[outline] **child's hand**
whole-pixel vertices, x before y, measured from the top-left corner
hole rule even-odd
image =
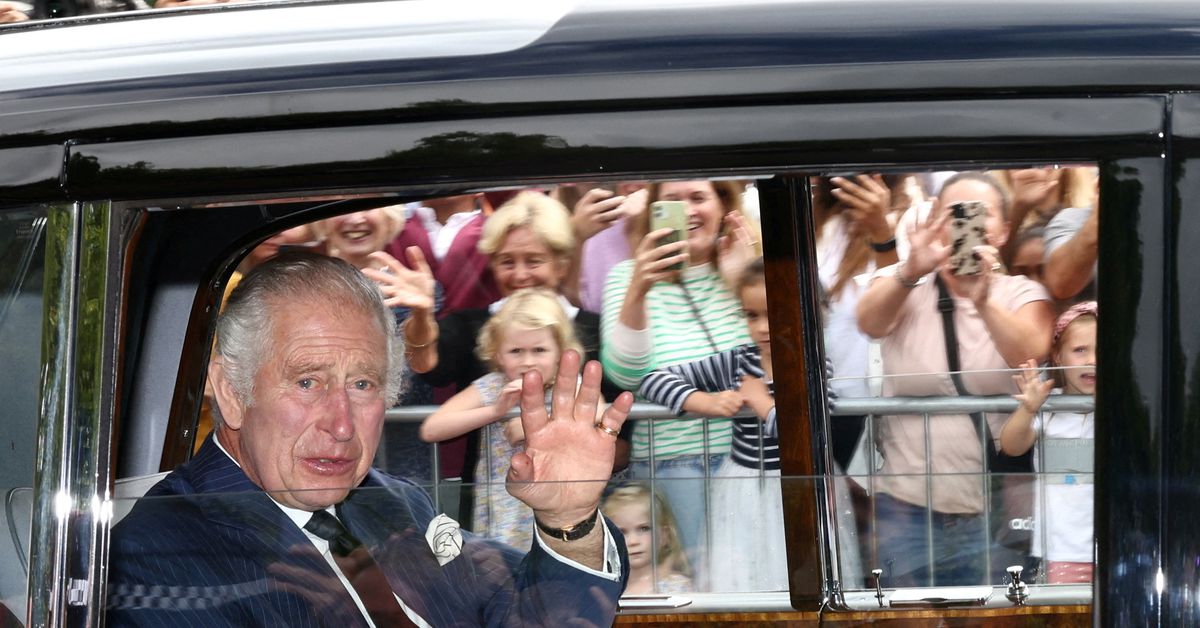
[[[715,393],[695,392],[688,396],[683,405],[683,409],[688,412],[709,416],[720,416],[727,417],[735,415],[745,404],[742,394],[738,391],[731,390]]]
[[[1025,410],[1032,414],[1036,414],[1047,399],[1054,385],[1052,380],[1040,380],[1037,361],[1031,358],[1023,365],[1024,369],[1018,374],[1012,376],[1020,392],[1014,396]]]
[[[761,420],[766,421],[770,410],[776,405],[767,385],[761,378],[745,375],[742,379],[740,391],[745,401],[754,411]]]
[[[503,434],[506,440],[511,447],[523,446],[525,439],[522,423],[517,416],[516,418],[502,422]]]
[[[522,379],[516,379],[506,384],[502,389],[496,400],[492,406],[497,420],[501,419],[511,410],[516,406],[520,399],[522,388]]]

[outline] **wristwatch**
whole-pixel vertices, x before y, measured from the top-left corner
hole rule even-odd
[[[598,510],[595,510],[586,518],[580,522],[572,525],[560,528],[553,528],[546,526],[535,518],[535,523],[540,530],[547,535],[565,542],[575,541],[588,535],[594,528],[598,519]]]
[[[877,242],[871,241],[870,246],[873,251],[879,253],[884,253],[892,251],[897,248],[897,241],[895,237],[893,237],[883,242]]]
[[[898,283],[905,288],[914,288],[923,284],[928,280],[928,275],[924,275],[911,282],[905,279],[903,275],[903,271],[905,267],[905,262],[901,262],[896,265],[894,276]]]

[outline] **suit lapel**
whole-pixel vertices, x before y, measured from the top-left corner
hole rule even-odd
[[[430,576],[440,573],[440,567],[425,539],[425,526],[418,523],[419,510],[410,501],[402,490],[387,486],[380,473],[372,468],[362,486],[351,493],[341,506],[347,528],[362,542],[380,565],[391,587],[405,604],[423,618],[435,625],[443,623],[445,619],[432,611],[427,602],[431,593],[429,585]],[[426,521],[431,517],[427,512],[420,519]]]
[[[288,625],[310,625],[314,618],[321,623],[326,619],[336,618],[336,626],[366,626],[353,600],[328,563],[308,538],[282,510],[223,452],[210,439],[186,466],[197,493],[189,498],[197,501],[209,522],[223,528],[231,546],[245,549],[253,563],[260,565],[273,599],[279,600],[274,606],[281,615],[289,618]],[[309,611],[305,611],[285,599],[289,594],[308,603]],[[313,600],[323,601],[319,607]]]

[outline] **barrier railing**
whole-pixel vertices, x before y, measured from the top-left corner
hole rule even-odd
[[[875,419],[885,420],[892,415],[920,415],[924,418],[927,435],[930,417],[943,414],[996,413],[1012,413],[1019,403],[1010,396],[959,397],[934,397],[852,398],[829,400],[828,415],[835,421],[840,416],[866,416],[867,443],[875,443]],[[1093,397],[1084,396],[1053,395],[1042,407],[1043,412],[1092,412],[1094,407]],[[700,417],[686,414],[681,417],[663,406],[636,402],[630,415],[631,420],[674,420]],[[410,406],[389,409],[384,417],[388,423],[419,423],[437,406]],[[1045,600],[1085,602],[1090,601],[1090,586],[1067,587],[1057,586],[1051,595],[1033,596],[1031,602],[1036,604],[1039,598]],[[728,603],[718,591],[687,596],[689,610],[697,611],[724,608]],[[786,610],[790,608],[786,592],[776,594],[760,594],[756,599],[756,610]],[[848,607],[874,607],[877,600],[873,590],[869,596],[852,593],[857,587],[845,587],[848,594],[841,597]],[[439,459],[438,446],[432,446],[433,491],[435,501],[440,496]],[[830,517],[826,525],[833,548],[841,547],[836,523]],[[680,604],[678,594],[663,598],[662,609],[676,609]],[[872,459],[867,469],[868,483],[875,477],[877,452],[871,447]],[[637,605],[640,611],[651,610],[656,606],[643,600]],[[934,476],[926,473],[927,491],[932,491]],[[823,491],[828,497],[834,494],[827,485]],[[990,558],[985,573],[993,573]],[[1003,598],[998,602],[993,601],[987,605],[1004,604]],[[858,604],[860,597],[872,603]],[[520,413],[515,409],[507,416],[516,416]],[[737,416],[752,416],[748,411]],[[838,506],[831,501],[831,511]],[[649,482],[653,488],[654,481],[652,477]]]

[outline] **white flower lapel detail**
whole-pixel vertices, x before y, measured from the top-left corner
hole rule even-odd
[[[463,541],[459,523],[444,514],[440,514],[431,520],[425,536],[430,547],[441,566],[453,560],[461,553]]]

